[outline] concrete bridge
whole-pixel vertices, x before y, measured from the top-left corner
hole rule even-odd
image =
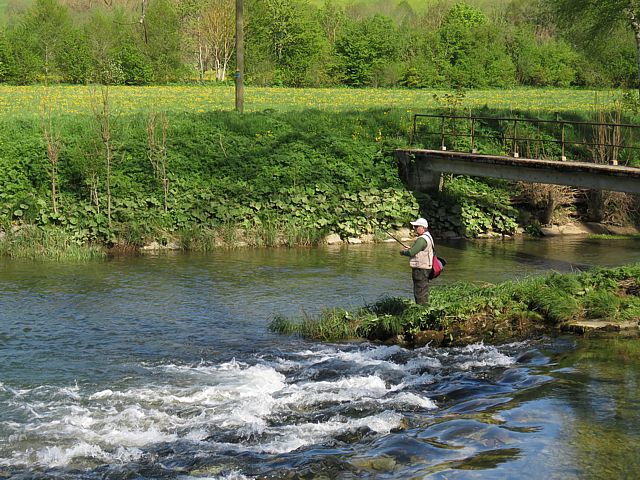
[[[634,140],[640,132],[640,125],[613,123],[531,119],[525,118],[501,118],[447,115],[415,114],[413,120],[412,144],[418,137],[428,139],[427,144],[437,144],[440,149],[400,149],[394,152],[399,165],[400,175],[409,188],[418,191],[429,191],[440,190],[442,173],[449,173],[539,183],[565,185],[582,188],[617,191],[640,194],[640,168],[617,166],[619,154],[624,151],[629,155],[640,150],[639,142]],[[577,161],[566,161],[566,148],[569,144],[582,148],[582,156],[589,151],[606,160],[608,164]],[[480,138],[503,144],[503,150],[510,151],[510,156],[476,154],[476,143]],[[554,145],[560,160],[547,160],[532,158],[522,158],[522,152],[552,150]],[[455,145],[462,145],[468,148],[467,152],[455,151]],[[489,134],[485,133],[487,125],[494,130]]]
[[[412,149],[399,149],[394,152],[399,165],[399,172],[402,179],[409,188],[416,191],[436,191],[440,189],[442,173],[449,173],[530,182],[565,185],[584,188],[617,191],[640,194],[640,168],[580,162],[531,159],[436,150]]]

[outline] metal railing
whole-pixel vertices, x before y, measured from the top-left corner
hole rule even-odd
[[[619,155],[624,152],[630,157],[632,151],[640,151],[640,145],[633,142],[636,131],[640,137],[640,125],[629,124],[563,120],[548,120],[521,118],[425,114],[414,114],[411,144],[413,145],[418,136],[428,135],[439,137],[440,150],[447,150],[452,143],[448,139],[468,138],[467,149],[472,153],[478,153],[476,148],[478,139],[498,140],[502,145],[503,153],[507,150],[512,157],[519,157],[524,145],[529,147],[533,144],[543,148],[545,144],[559,144],[559,160],[567,160],[567,146],[581,146],[587,150],[580,155],[597,152],[602,159],[610,158],[606,163],[618,164]],[[440,120],[440,127],[436,130],[419,131],[419,118]],[[531,136],[532,129],[528,127],[520,136],[518,127],[523,125],[533,126],[538,136]],[[499,132],[498,134],[478,132],[478,126],[484,126]],[[574,138],[581,133],[586,135],[581,139]],[[628,157],[625,163],[630,162]]]

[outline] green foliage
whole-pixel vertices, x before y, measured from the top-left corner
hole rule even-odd
[[[516,68],[516,78],[520,84],[536,86],[550,85],[557,86],[568,86],[574,84],[577,78],[578,56],[567,43],[560,39],[538,39],[532,30],[524,28],[516,32],[511,44],[510,49]]]
[[[621,299],[613,292],[605,290],[591,290],[584,295],[582,302],[585,311],[584,314],[587,319],[604,319],[615,320],[619,315],[619,310],[621,302]]]
[[[251,12],[253,21],[248,25],[248,55],[256,54],[263,59],[257,66],[249,65],[249,75],[255,76],[260,67],[272,69],[268,84],[277,85],[302,86],[308,83],[315,62],[324,57],[322,54],[328,44],[322,33],[321,26],[314,16],[316,12],[293,0],[250,1],[246,9]],[[323,69],[319,64],[317,69]]]
[[[0,236],[0,257],[3,256],[15,258],[59,260],[59,259],[84,261],[105,258],[104,250],[94,245],[86,245],[72,234],[62,228],[56,227],[46,227],[24,226],[17,230],[9,229],[4,231],[4,235]]]
[[[475,87],[524,85],[555,86],[633,87],[637,84],[636,45],[627,13],[635,8],[617,0],[583,2],[578,0],[521,1],[456,3],[381,0],[374,2],[287,0],[246,0],[245,7],[246,76],[248,84],[278,86],[403,86],[409,88],[440,87]],[[222,43],[233,44],[233,31],[227,28],[215,41],[216,21],[229,15],[233,2],[212,6],[211,2],[160,0],[147,3],[143,16],[137,2],[121,2],[117,8],[109,2],[70,2],[62,0],[35,0],[23,9],[9,9],[5,17],[7,45],[0,40],[0,81],[24,84],[44,81],[80,83],[93,82],[136,85],[182,81],[204,81],[215,73],[213,52]]]
[[[484,181],[462,176],[447,176],[441,195],[413,195],[399,181],[393,148],[405,146],[409,118],[404,110],[377,110],[333,113],[308,110],[281,113],[261,112],[239,116],[229,112],[169,115],[167,137],[167,201],[149,157],[146,114],[119,116],[112,127],[113,159],[110,182],[112,212],[109,226],[105,165],[99,153],[101,148],[95,119],[90,116],[60,116],[55,120],[62,139],[58,168],[59,210],[54,215],[51,203],[49,165],[39,120],[5,119],[0,134],[0,221],[60,226],[83,242],[141,244],[157,239],[185,235],[183,245],[206,250],[214,245],[243,239],[253,245],[314,244],[331,232],[346,238],[369,233],[379,238],[386,237],[385,231],[403,227],[420,210],[428,216],[436,233],[455,232],[472,238],[485,233],[514,234],[519,214],[510,201],[519,192],[512,184],[502,181]],[[482,151],[498,152],[503,146],[488,139],[475,144]],[[477,128],[498,137],[503,125],[488,122]],[[458,95],[444,95],[441,101],[457,105]],[[456,148],[464,150],[470,146],[460,143]]]
[[[578,317],[580,306],[576,298],[567,292],[552,288],[547,285],[543,285],[542,288],[533,293],[529,303],[530,307],[534,310],[539,312],[554,323],[559,323],[568,321]]]
[[[487,24],[488,20],[487,16],[480,10],[465,3],[456,3],[446,14],[442,22],[442,26],[445,30],[452,30],[458,27],[475,27]]]
[[[94,59],[89,45],[82,32],[75,30],[71,30],[68,35],[63,39],[61,51],[56,55],[56,64],[61,76],[63,82],[74,84],[87,84],[91,79],[93,74],[94,64]]]
[[[513,186],[506,182],[495,181],[487,183],[470,177],[462,176],[453,176],[446,181],[442,193],[436,198],[422,197],[420,203],[424,205],[423,210],[428,212],[436,231],[459,231],[468,237],[476,237],[479,233],[494,232],[505,234],[513,234],[517,227],[518,211],[511,204],[511,196],[513,192]]]
[[[377,15],[373,17],[357,22],[351,22],[345,27],[344,32],[336,41],[335,47],[337,58],[339,75],[343,83],[350,86],[363,86],[371,84],[375,70],[381,67],[384,63],[392,60],[396,56],[397,42],[397,30],[389,18]]]
[[[414,216],[417,208],[414,198],[402,185],[395,171],[395,161],[382,129],[388,129],[389,140],[394,146],[398,136],[392,132],[402,118],[383,112],[340,115],[317,112],[274,114],[250,114],[240,117],[232,113],[170,117],[167,145],[169,188],[165,213],[163,195],[149,158],[146,121],[142,115],[121,117],[112,125],[111,138],[114,162],[110,173],[111,225],[107,216],[106,168],[100,156],[99,129],[92,117],[61,117],[56,121],[63,139],[58,162],[58,178],[61,195],[60,209],[54,215],[50,198],[50,180],[45,145],[36,123],[11,121],[5,127],[0,142],[0,221],[59,226],[85,242],[142,244],[153,239],[182,232],[207,232],[233,242],[229,234],[239,228],[253,234],[243,239],[255,245],[296,244],[314,244],[330,231],[348,237],[401,226]],[[199,233],[186,242],[207,248]]]
[[[358,327],[351,321],[353,318],[350,312],[342,309],[324,309],[320,314],[319,319],[307,319],[300,323],[293,322],[282,315],[276,315],[269,325],[269,330],[278,333],[289,334],[296,333],[306,338],[313,338],[322,341],[336,341],[352,339],[357,337],[356,331]]]
[[[69,37],[73,29],[71,16],[67,8],[62,6],[55,0],[36,0],[32,6],[27,10],[19,25],[20,30],[26,39],[23,48],[29,49],[29,53],[38,59],[38,64],[42,66],[44,76],[48,77],[54,73],[58,55],[62,53],[65,43],[65,39]]]
[[[122,45],[115,54],[115,59],[117,63],[117,68],[119,72],[118,76],[123,84],[128,85],[144,85],[149,84],[153,81],[154,71],[152,66],[148,58],[132,45]],[[121,81],[114,81],[110,83],[118,84]]]
[[[0,32],[0,82],[7,82],[10,80],[10,76],[12,68],[14,61],[11,48],[9,39],[3,28]]]
[[[531,322],[540,328],[546,325],[557,326],[568,321],[581,319],[636,320],[640,317],[640,264],[610,269],[599,269],[578,274],[553,274],[493,285],[474,285],[462,282],[432,289],[428,306],[417,305],[405,298],[387,297],[353,312],[337,309],[325,311],[319,318],[290,319],[279,315],[272,324],[272,329],[281,333],[295,332],[305,337],[323,341],[352,339],[356,337],[384,340],[400,336],[409,341],[418,333],[426,330],[442,332],[444,338],[452,340],[454,335],[463,334],[470,325],[475,329],[480,324],[486,326],[472,340],[494,338],[493,333],[511,322],[516,330],[521,322]]]
[[[144,52],[149,64],[149,73],[145,72],[144,79],[149,83],[155,79],[162,83],[180,80],[185,70],[182,64],[180,25],[180,21],[173,2],[166,0],[157,0],[149,3],[145,16],[145,28],[142,33],[141,37],[144,43],[140,50]]]

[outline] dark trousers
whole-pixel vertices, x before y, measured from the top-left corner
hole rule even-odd
[[[412,268],[412,274],[413,286],[415,302],[420,305],[425,305],[428,303],[429,291],[429,279],[428,277],[431,269],[426,269]]]

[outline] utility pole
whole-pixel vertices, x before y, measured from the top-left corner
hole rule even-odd
[[[243,31],[243,0],[236,0],[236,35],[235,39],[236,57],[235,87],[235,108],[238,113],[243,113],[244,105],[244,86],[243,82],[244,68],[244,38]]]

